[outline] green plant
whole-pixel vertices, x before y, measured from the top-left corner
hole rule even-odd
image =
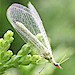
[[[3,74],[8,69],[13,67],[18,67],[19,65],[29,65],[30,63],[36,64],[39,63],[42,58],[39,55],[35,55],[36,54],[32,55],[34,53],[32,52],[33,50],[31,51],[30,46],[32,46],[33,49],[34,49],[34,46],[29,42],[28,43],[22,46],[22,47],[19,51],[15,56],[11,50],[8,50],[10,48],[11,43],[13,42],[14,38],[13,38],[13,32],[9,30],[4,34],[4,37],[0,39],[0,74]],[[29,53],[32,53],[32,54]],[[35,53],[35,52],[34,52]]]
[[[36,53],[37,49],[32,43],[28,41],[28,43],[23,45],[21,49],[20,49],[16,55],[15,56],[11,50],[9,50],[9,49],[11,45],[11,44],[13,41],[14,40],[13,35],[14,33],[10,30],[8,30],[4,35],[4,37],[0,39],[0,75],[5,73],[5,71],[11,68],[16,68],[20,67],[21,69],[22,66],[26,66],[30,64],[35,64],[33,65],[39,64],[43,62],[46,63],[47,62],[44,58],[40,57],[41,56]],[[64,50],[61,54],[60,51],[56,51],[58,52],[55,52],[55,54],[60,53],[59,56],[59,58],[57,60],[61,59],[64,54]],[[40,39],[42,39],[41,35],[39,35],[35,36],[41,41],[43,41]],[[71,50],[68,54],[68,56],[72,55],[73,53]],[[51,67],[50,65],[50,70],[51,68],[52,70],[53,66]],[[55,66],[54,68],[53,71],[51,73],[55,70]],[[33,66],[34,69],[33,70],[36,68]],[[31,67],[30,65],[29,69]],[[43,73],[45,72],[44,70]]]

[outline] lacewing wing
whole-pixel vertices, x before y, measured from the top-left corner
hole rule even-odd
[[[39,56],[40,54],[51,63],[55,65],[57,68],[61,68],[60,64],[55,62],[53,55],[52,56],[52,51],[49,43],[47,35],[44,28],[41,20],[39,15],[33,5],[29,2],[28,4],[28,8],[22,5],[15,3],[10,6],[7,11],[7,17],[9,21],[14,28],[26,43],[28,39],[30,41],[36,46],[36,47],[40,52]],[[40,33],[41,34],[44,40],[45,45],[42,45],[44,44],[40,42],[35,36]]]

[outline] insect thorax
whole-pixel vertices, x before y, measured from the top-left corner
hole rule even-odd
[[[43,57],[50,62],[51,62],[52,58],[53,57],[51,57],[49,52],[45,52],[44,54],[43,52]]]

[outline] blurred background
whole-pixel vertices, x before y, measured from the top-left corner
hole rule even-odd
[[[42,72],[45,74],[39,74],[41,75],[75,75],[75,0],[0,0],[0,38],[2,37],[5,32],[9,29],[13,31],[14,33],[14,37],[15,39],[10,49],[14,52],[15,55],[21,47],[24,43],[24,42],[15,31],[7,19],[6,14],[7,8],[13,3],[19,3],[23,5],[27,6],[27,5],[29,1],[34,5],[38,12],[42,20],[46,31],[49,38],[50,38],[52,49],[56,59],[57,59],[59,55],[60,55],[64,52],[66,52],[66,55],[71,54],[70,59],[64,63],[62,65],[64,69],[65,70],[60,70],[55,68],[51,68],[54,66],[51,67],[51,64],[47,64],[45,68],[45,71]],[[18,69],[13,69],[13,68],[7,71],[5,75],[35,75],[33,74],[34,72],[38,73],[38,69],[43,67],[43,65],[30,65],[28,66],[20,66],[20,68]],[[38,74],[34,74],[37,75],[38,75]],[[67,53],[66,51],[67,49]]]

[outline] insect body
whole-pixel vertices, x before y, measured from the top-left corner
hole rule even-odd
[[[38,55],[41,55],[51,63],[55,65],[56,67],[61,69],[61,67],[59,63],[55,63],[57,62],[54,60],[53,54],[52,56],[52,52],[47,36],[41,20],[36,10],[33,5],[29,2],[28,7],[28,8],[19,4],[15,4],[17,3],[11,5],[8,9],[7,12],[7,17],[9,21],[12,25],[14,28],[19,34],[26,43],[28,39],[30,41],[38,48],[39,51],[40,49],[40,54]],[[42,35],[45,45],[42,44],[35,36],[40,33]]]

